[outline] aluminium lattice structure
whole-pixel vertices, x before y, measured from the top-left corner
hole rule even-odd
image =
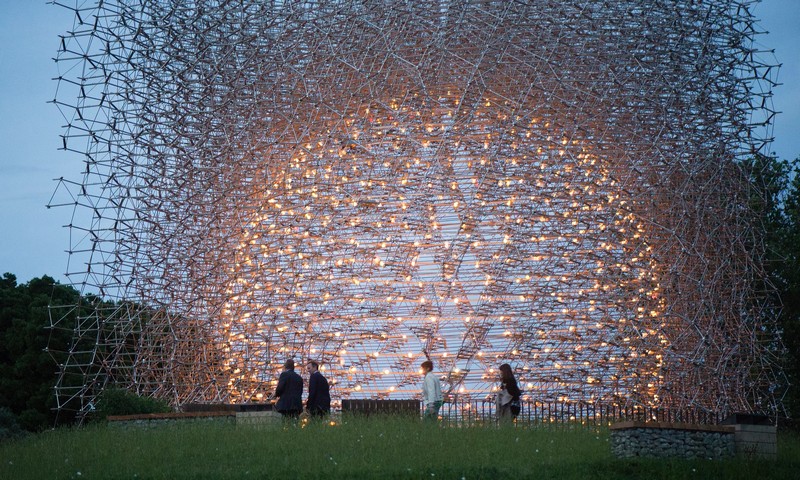
[[[743,162],[768,145],[774,71],[753,44],[757,34],[748,0],[486,0],[202,0],[192,1],[110,0],[72,3],[76,21],[60,45],[57,104],[67,121],[63,147],[82,156],[85,171],[78,181],[61,180],[52,203],[72,206],[69,276],[82,289],[107,301],[52,309],[52,327],[74,330],[74,343],[64,357],[56,390],[59,408],[83,411],[110,381],[175,403],[260,401],[272,391],[284,359],[322,361],[336,398],[405,398],[419,395],[419,362],[431,357],[451,394],[480,399],[492,395],[499,363],[512,363],[530,399],[767,412],[778,404],[777,345],[765,299],[758,218]]]

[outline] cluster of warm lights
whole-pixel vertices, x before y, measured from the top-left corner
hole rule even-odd
[[[342,396],[408,397],[419,391],[418,364],[429,356],[443,375],[449,392],[467,395],[489,393],[496,380],[495,367],[504,361],[514,362],[533,397],[588,395],[598,398],[656,389],[660,358],[650,358],[641,341],[651,335],[655,346],[665,343],[656,265],[649,256],[644,225],[625,205],[630,201],[604,163],[582,141],[551,137],[549,121],[516,117],[513,128],[495,124],[510,102],[486,97],[468,109],[458,101],[465,95],[451,88],[432,102],[412,93],[404,102],[392,97],[386,105],[357,108],[344,122],[319,123],[320,137],[290,148],[285,162],[263,162],[242,208],[248,212],[234,248],[236,261],[228,267],[220,323],[219,349],[225,353],[230,397],[247,401],[279,373],[284,357],[325,360]]]
[[[624,0],[593,6],[581,1],[525,2],[450,0],[352,2],[348,1],[214,2],[214,8],[142,0],[105,2],[91,14],[78,10],[78,25],[65,40],[58,61],[90,70],[78,78],[78,113],[68,127],[66,139],[87,141],[84,193],[90,206],[90,249],[71,251],[88,255],[84,284],[127,301],[81,319],[75,333],[100,335],[91,364],[76,359],[63,370],[80,369],[87,382],[83,390],[61,383],[57,389],[63,406],[111,379],[179,403],[262,401],[274,390],[284,359],[320,361],[337,397],[408,398],[420,395],[420,363],[430,357],[448,393],[467,399],[486,399],[496,390],[499,364],[512,363],[528,399],[747,409],[764,403],[759,392],[774,382],[771,362],[754,334],[765,322],[752,281],[761,271],[749,237],[754,228],[737,160],[761,147],[747,119],[754,101],[769,95],[769,78],[740,103],[725,100],[741,93],[747,81],[729,73],[758,68],[749,56],[752,19],[741,1],[712,0],[665,6]]]

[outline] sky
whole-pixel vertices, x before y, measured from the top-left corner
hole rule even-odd
[[[58,69],[53,59],[57,52],[59,37],[72,26],[73,15],[69,10],[49,4],[44,0],[0,0],[0,273],[12,272],[20,283],[46,274],[63,283],[70,283],[64,274],[68,264],[69,230],[63,226],[70,222],[71,209],[67,208],[45,208],[57,185],[56,178],[79,179],[83,165],[80,157],[58,150],[66,120],[51,102],[55,97]],[[756,46],[763,50],[774,50],[773,63],[782,65],[777,78],[780,85],[773,90],[773,105],[779,113],[775,119],[773,132],[774,140],[768,151],[783,159],[792,160],[800,157],[800,0],[764,0],[751,10],[759,20],[759,28],[767,33],[758,37]]]

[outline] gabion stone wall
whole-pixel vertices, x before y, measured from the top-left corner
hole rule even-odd
[[[470,0],[196,1],[108,0],[97,6],[75,6],[75,23],[60,43],[57,104],[68,120],[63,146],[83,160],[83,178],[61,181],[52,203],[73,206],[69,273],[75,284],[106,299],[72,322],[69,310],[53,309],[53,328],[74,329],[76,339],[57,386],[59,408],[85,409],[109,380],[177,403],[259,401],[272,391],[284,359],[321,361],[336,398],[408,398],[419,394],[419,363],[431,357],[449,393],[469,399],[491,396],[500,363],[511,363],[527,396],[535,400],[701,407],[716,411],[772,409],[777,384],[767,310],[763,310],[758,220],[750,209],[756,196],[740,163],[765,148],[773,70],[754,47],[755,24],[747,0],[485,1]]]
[[[683,425],[684,429],[677,425],[667,425],[656,424],[646,427],[642,424],[637,427],[635,422],[628,422],[634,424],[627,428],[618,428],[610,430],[611,452],[618,458],[634,458],[638,457],[661,458],[718,459],[734,456],[737,452],[733,427],[716,427]]]

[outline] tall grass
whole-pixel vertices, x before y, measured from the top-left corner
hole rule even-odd
[[[418,479],[531,478],[644,478],[648,479],[709,478],[795,478],[800,470],[800,437],[782,435],[779,440],[779,460],[775,462],[739,459],[719,460],[618,460],[611,457],[607,430],[573,429],[470,427],[444,427],[396,418],[350,418],[333,426],[323,423],[304,426],[282,425],[247,427],[228,424],[193,423],[153,428],[123,428],[102,424],[76,429],[55,430],[0,445],[0,479],[163,479],[184,478],[201,479],[256,478],[414,478]]]

